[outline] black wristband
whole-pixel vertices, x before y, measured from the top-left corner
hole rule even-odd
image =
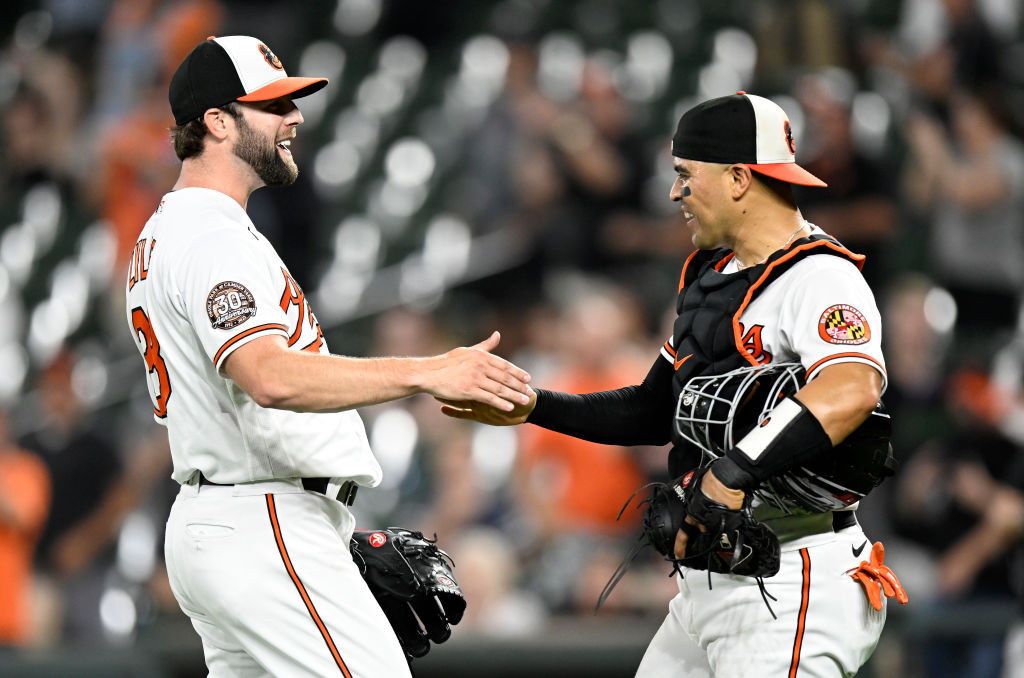
[[[785,397],[760,424],[748,433],[726,453],[726,457],[754,481],[753,487],[774,475],[833,447],[831,440],[820,423],[804,404],[793,398]],[[732,487],[716,470],[716,477],[728,487]],[[730,478],[735,482],[746,479],[735,475]],[[726,467],[723,472],[730,474]]]
[[[729,489],[738,489],[746,491],[755,488],[759,481],[750,473],[742,469],[737,463],[727,456],[724,456],[714,461],[710,466],[710,470],[716,479]]]

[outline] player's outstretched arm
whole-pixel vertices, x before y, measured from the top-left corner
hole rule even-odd
[[[500,343],[500,333],[494,332],[489,338],[473,346],[455,348],[442,355],[419,358],[355,358],[295,351],[288,348],[282,336],[265,336],[237,348],[225,361],[223,371],[261,406],[296,411],[339,411],[393,400],[421,393],[427,393],[446,400],[482,403],[501,411],[510,411],[531,401],[530,374],[490,352]]]
[[[577,394],[541,389],[531,393],[530,401],[511,410],[499,410],[482,404],[441,398],[443,414],[453,417],[493,425],[515,425],[527,422],[563,434],[598,443],[628,446],[637,445],[662,445],[670,442],[670,421],[675,408],[672,396],[672,363],[658,356],[642,383],[605,391]]]

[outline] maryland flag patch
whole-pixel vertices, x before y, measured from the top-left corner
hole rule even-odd
[[[869,325],[864,315],[859,310],[852,306],[844,304],[838,304],[829,307],[824,311],[819,320],[818,329],[819,336],[824,340],[832,344],[851,345],[861,344],[870,340],[871,334]]]

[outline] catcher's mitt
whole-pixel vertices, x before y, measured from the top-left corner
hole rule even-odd
[[[689,472],[674,484],[653,483],[637,491],[652,487],[651,495],[638,505],[646,505],[642,521],[642,530],[638,542],[626,556],[601,593],[597,605],[599,609],[642,548],[649,544],[673,564],[672,575],[682,566],[710,572],[714,572],[748,576],[757,579],[763,596],[770,597],[764,589],[762,579],[776,575],[780,566],[780,547],[778,539],[772,530],[752,516],[749,492],[741,508],[733,510],[708,498],[700,489],[702,478],[709,468],[703,467]],[[675,557],[675,538],[680,529],[688,535],[686,556],[681,560]],[[687,516],[706,529],[702,531],[699,527],[686,521]],[[632,496],[622,510],[632,502]]]
[[[441,644],[451,636],[451,626],[460,622],[467,604],[452,572],[453,562],[448,554],[436,546],[435,541],[425,538],[422,533],[395,527],[380,530],[356,530],[351,541],[352,555],[370,589],[388,618],[406,654],[410,659],[424,656],[430,650],[430,641]]]
[[[780,565],[780,547],[777,537],[768,527],[754,518],[751,511],[749,493],[741,509],[733,510],[708,498],[699,488],[707,467],[692,470],[673,486],[655,485],[643,516],[643,534],[648,543],[673,563],[694,569],[756,577],[771,577],[777,573]],[[688,535],[686,557],[677,560],[674,552],[675,538],[680,529]],[[684,519],[688,516],[699,525],[693,525]]]

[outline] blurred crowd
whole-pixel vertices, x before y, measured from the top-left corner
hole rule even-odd
[[[255,193],[248,210],[306,289],[329,304],[323,329],[334,351],[373,355],[430,355],[502,331],[501,353],[529,371],[540,387],[583,393],[641,382],[670,331],[679,271],[693,244],[668,196],[673,174],[667,145],[679,112],[698,100],[743,89],[776,99],[793,119],[800,163],[830,186],[797,193],[805,217],[868,258],[864,271],[883,311],[889,406],[900,472],[860,504],[859,517],[908,588],[911,607],[889,612],[902,646],[876,658],[880,675],[957,677],[1024,676],[1024,616],[1016,613],[1024,588],[1024,13],[1017,0],[791,0],[619,3],[609,0],[416,3],[404,0],[348,0],[304,5],[234,0],[23,0],[8,4],[0,35],[0,480],[0,645],[42,647],[95,643],[123,644],[179,613],[162,571],[162,526],[174,494],[166,437],[151,419],[139,361],[123,318],[123,276],[137,233],[179,171],[168,141],[167,81],[175,65],[207,34],[252,33],[273,46],[292,75],[320,62],[302,48],[315,40],[344,49],[327,108],[309,112],[294,149],[303,174],[293,188]],[[646,482],[666,479],[665,450],[594,445],[532,427],[491,429],[444,418],[430,398],[412,398],[362,412],[386,478],[380,489],[362,491],[354,508],[361,528],[395,524],[438,534],[470,602],[458,634],[528,638],[555,618],[592,616],[599,593],[636,537],[639,514],[632,493]],[[434,245],[414,218],[368,230],[338,228],[352,212],[375,214],[370,195],[389,195],[372,176],[390,171],[384,151],[372,149],[347,193],[328,190],[318,146],[354,126],[345,101],[364,100],[378,46],[396,35],[423,57],[425,75],[402,114],[370,120],[381,136],[443,139],[448,99],[445,74],[498,62],[500,78],[472,115],[450,111],[459,141],[434,150],[438,166],[418,205],[466,226],[472,262],[424,295],[382,294],[356,314],[329,273],[356,236],[391,248],[371,247],[368,290],[398,253],[437,258],[434,249],[466,245],[456,237]],[[675,589],[667,564],[648,552],[638,560],[598,613],[604,618],[660,619]],[[472,242],[501,243],[485,253]]]

